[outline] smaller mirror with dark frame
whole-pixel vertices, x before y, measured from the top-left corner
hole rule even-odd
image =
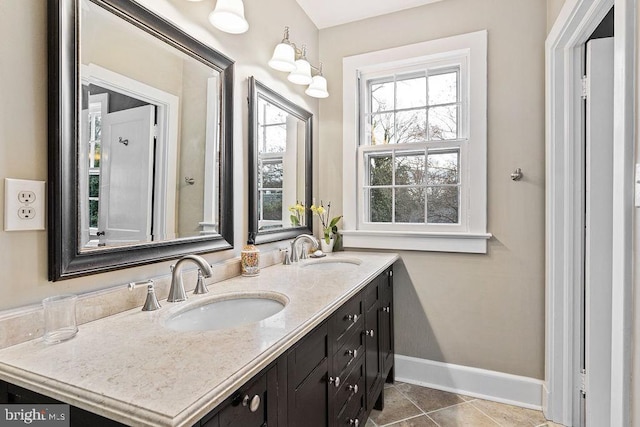
[[[312,114],[269,88],[251,76],[249,82],[249,232],[256,234],[256,243],[263,243],[293,238],[298,235],[312,232],[312,220],[309,208],[312,202]]]

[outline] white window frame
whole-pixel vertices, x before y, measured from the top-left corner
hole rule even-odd
[[[343,197],[344,228],[343,235],[345,247],[478,253],[487,253],[487,241],[491,236],[486,230],[486,166],[487,54],[487,31],[476,32],[343,58]],[[388,225],[365,223],[363,206],[362,187],[365,168],[363,150],[360,146],[360,106],[362,94],[359,87],[360,75],[368,78],[410,69],[419,66],[426,69],[453,63],[462,63],[460,75],[461,81],[467,74],[466,82],[461,83],[463,103],[468,101],[468,116],[460,115],[463,138],[454,141],[460,148],[460,168],[461,189],[460,224]],[[432,142],[415,144],[430,148],[439,145],[455,148],[451,142]],[[405,144],[389,144],[379,149],[387,150],[407,148]]]

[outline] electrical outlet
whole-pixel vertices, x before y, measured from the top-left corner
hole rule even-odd
[[[34,219],[35,215],[35,209],[31,207],[22,207],[18,209],[18,217],[21,219],[25,220],[29,220]]]
[[[23,204],[30,204],[35,202],[36,197],[34,192],[32,191],[19,191],[18,194],[18,201]]]
[[[5,231],[45,230],[45,205],[44,201],[45,187],[45,182],[41,181],[23,180],[17,179],[5,178],[5,184],[4,227]]]

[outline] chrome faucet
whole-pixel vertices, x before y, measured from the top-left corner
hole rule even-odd
[[[299,240],[307,239],[314,247],[318,248],[320,245],[318,240],[314,236],[307,234],[301,234],[294,239],[291,244],[291,262],[297,262],[299,259],[298,253],[296,249],[296,245]],[[301,257],[302,259],[306,258],[305,253],[303,248]]]
[[[186,255],[179,259],[177,263],[171,267],[172,276],[171,285],[168,298],[167,299],[168,302],[178,302],[186,300],[187,298],[182,277],[182,266],[187,261],[192,261],[197,264],[205,278],[211,277],[213,273],[211,267],[205,259],[197,255]]]

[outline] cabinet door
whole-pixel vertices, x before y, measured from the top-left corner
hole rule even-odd
[[[376,396],[379,388],[379,384],[381,380],[381,360],[379,351],[380,317],[379,311],[380,305],[378,299],[376,301],[368,305],[368,309],[365,315],[365,329],[364,333],[365,349],[365,386],[367,402],[372,402]],[[379,278],[377,278],[368,286],[377,288],[379,283]],[[368,408],[373,406],[368,404]]]
[[[333,403],[329,395],[329,380],[328,375],[329,361],[327,326],[325,322],[299,342],[287,355],[287,374],[288,378],[287,411],[288,417],[287,424],[291,426],[327,427],[331,408]]]
[[[268,418],[267,403],[267,374],[263,374],[253,382],[243,387],[234,394],[231,403],[220,411],[217,416],[220,427],[238,426],[249,427],[259,427],[266,426]],[[218,424],[211,424],[217,426]]]
[[[381,368],[382,376],[388,381],[392,381],[394,378],[387,378],[393,365],[394,352],[393,319],[393,271],[390,267],[386,272],[381,275],[379,285],[381,289],[380,295],[381,301],[381,306],[379,311],[380,315],[380,344]]]

